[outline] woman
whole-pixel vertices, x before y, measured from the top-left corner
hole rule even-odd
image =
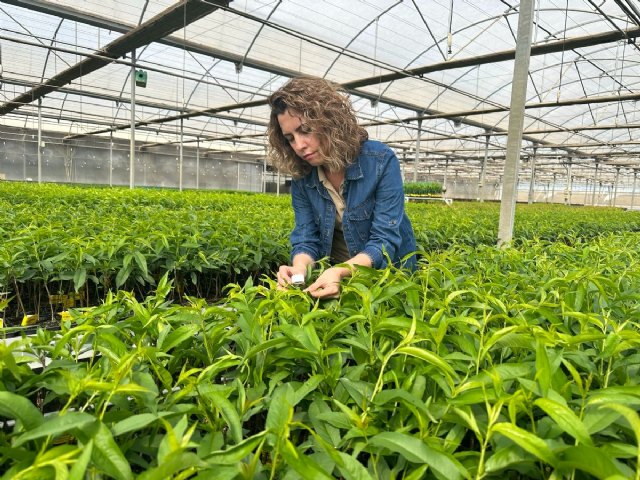
[[[390,148],[382,143],[369,140],[366,130],[358,125],[351,103],[338,86],[320,78],[300,77],[291,80],[270,96],[271,115],[268,130],[271,160],[278,170],[292,175],[291,195],[295,218],[295,226],[290,237],[292,245],[291,264],[280,266],[277,277],[278,286],[285,287],[292,283],[293,277],[307,274],[307,266],[328,256],[333,266],[325,270],[305,291],[318,298],[336,297],[339,293],[341,279],[350,276],[355,265],[384,269],[389,258],[393,264],[415,269],[415,238],[411,224],[404,211],[404,196],[399,161]]]

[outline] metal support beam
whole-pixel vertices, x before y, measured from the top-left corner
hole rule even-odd
[[[634,207],[635,198],[636,192],[637,182],[638,170],[634,170],[634,176],[633,183],[631,200],[630,204],[630,208],[633,209]]]
[[[367,86],[373,84],[384,83],[413,76],[420,76],[445,70],[462,68],[511,60],[518,58],[518,47],[514,50],[507,50],[473,57],[449,60],[426,66],[411,69],[401,72],[360,79],[343,84],[344,87],[350,89]],[[615,42],[622,40],[635,38],[640,36],[640,27],[636,27],[626,30],[616,30],[592,35],[588,35],[549,42],[533,46],[529,45],[529,54],[534,56],[560,52],[572,49]],[[520,8],[520,14],[522,14],[523,8],[522,2]]]
[[[37,182],[40,184],[42,181],[42,111],[42,99],[38,99],[38,122],[37,145]]]
[[[573,185],[572,170],[572,162],[570,158],[567,165],[567,181],[565,191],[565,205],[571,205],[572,201],[572,189]]]
[[[421,129],[422,125],[422,121],[420,118],[418,121],[418,128],[417,133],[416,144],[415,161],[413,175],[413,182],[418,182],[418,173],[420,154]]]
[[[196,190],[200,189],[199,188],[199,183],[200,157],[200,140],[198,137],[196,147]]]
[[[86,58],[46,81],[0,106],[0,116],[4,115],[23,105],[37,100],[78,78],[82,77],[107,65],[113,60],[123,56],[136,48],[144,46],[177,30],[203,17],[216,10],[222,5],[228,5],[228,1],[218,0],[211,0],[204,2],[197,0],[182,0],[110,43],[102,49],[95,52],[100,56]],[[9,2],[20,6],[24,6],[23,2]]]
[[[614,190],[612,198],[611,197],[612,206],[616,206],[617,202],[618,189],[620,177],[620,167],[616,167],[616,173],[614,183]]]
[[[534,203],[534,198],[535,188],[534,188],[536,180],[536,152],[538,148],[534,147],[532,156],[530,158],[530,166],[531,170],[530,179],[528,199],[528,204]]]
[[[598,180],[599,162],[595,161],[595,170],[593,182],[593,187],[591,203],[592,206],[595,206],[596,198],[596,192],[598,184]]]
[[[184,119],[180,119],[180,132],[179,155],[179,191],[183,191],[183,146],[184,124],[183,126]]]
[[[506,150],[507,154],[504,169],[503,191],[502,195],[498,236],[498,245],[507,245],[512,241],[517,193],[517,186],[524,117],[529,64],[531,48],[534,5],[534,0],[522,0],[520,4],[513,79],[512,84],[507,144]]]
[[[455,69],[510,60],[515,59],[515,50],[505,50],[503,51],[469,58],[453,59],[429,65],[400,71],[385,75],[364,78],[345,84],[345,88],[357,88],[401,79],[413,76],[418,77],[426,74],[449,69]],[[631,40],[640,36],[640,28],[633,28],[626,30],[617,29],[613,31],[551,41],[531,47],[531,55],[536,56],[590,46],[616,42],[622,40]],[[125,32],[129,31],[131,27],[108,18],[88,15],[78,10],[60,5],[52,1],[36,0],[2,0],[6,3],[23,7],[113,31]],[[183,38],[166,37],[157,40],[161,43],[234,63],[241,63],[245,66],[288,77],[296,76],[302,73],[285,69],[279,65],[256,61],[235,53],[219,50],[193,42],[184,42]],[[221,5],[228,5],[229,2],[217,1]],[[206,2],[212,4],[212,0]]]
[[[488,159],[489,146],[490,136],[486,134],[485,139],[485,151],[483,160],[481,166],[478,190],[478,199],[480,202],[484,202],[485,195],[484,192],[484,188],[486,180],[486,170]]]
[[[110,136],[109,147],[109,176],[108,174],[109,182],[109,186],[113,186],[112,180],[113,168],[113,135],[112,132]]]
[[[418,78],[426,74],[445,70],[493,63],[511,60],[515,57],[516,50],[507,50],[499,52],[468,58],[450,60],[412,69],[355,80],[343,84],[344,88],[354,95],[411,110],[416,110],[435,115],[448,115],[448,114],[368,93],[357,89],[358,88],[411,77]],[[589,46],[610,43],[625,39],[632,39],[640,36],[640,27],[627,30],[617,30],[600,34],[576,37],[548,42],[531,47],[531,55],[541,55]],[[178,39],[167,37],[160,42],[193,52],[254,68],[276,74],[291,77],[302,73],[285,69],[276,65],[252,61],[234,53],[219,50]],[[40,0],[3,0],[8,3],[19,4],[28,3],[30,8],[111,30],[120,31],[127,29],[127,25],[117,24],[110,19],[84,15],[75,10]],[[238,109],[242,109],[265,105],[268,100],[263,99],[256,101],[239,103],[219,109],[204,110],[199,113],[192,112],[184,114],[184,118]],[[464,123],[481,128],[493,128],[493,126],[466,119]],[[177,120],[176,116],[159,119],[155,123],[163,123]],[[85,135],[107,133],[104,131],[87,132]]]
[[[394,72],[387,75],[368,77],[344,84],[344,86],[354,94],[366,98],[372,98],[385,103],[415,110],[417,106],[404,105],[392,99],[383,98],[358,90],[356,88],[411,77],[417,78],[428,73],[455,68],[461,68],[510,60],[515,58],[516,50],[503,51],[475,57],[449,60],[421,67]],[[39,11],[114,31],[126,32],[131,29],[131,25],[121,24],[112,19],[84,13],[79,10],[63,6],[56,3],[42,0],[2,0],[7,3]],[[588,46],[615,42],[625,39],[630,41],[640,35],[640,27],[627,30],[618,29],[610,32],[558,40],[531,47],[531,55],[540,55]],[[300,73],[282,68],[276,65],[252,61],[239,55],[190,42],[185,42],[184,38],[173,38],[165,35],[165,38],[154,38],[162,43],[197,53],[259,69],[279,75],[294,76]],[[470,120],[464,120],[467,124],[485,128],[489,126]],[[255,102],[237,103],[234,108],[246,108]],[[161,123],[173,121],[176,117],[168,117],[153,123]],[[211,6],[212,11],[218,7],[210,2],[199,2]],[[228,5],[228,1],[217,0],[218,5]],[[429,109],[423,109],[422,112],[439,113]],[[105,131],[86,132],[92,134],[105,133]],[[197,0],[187,0],[182,3],[195,3]],[[257,104],[264,105],[267,100],[260,100]],[[208,114],[206,110],[199,114]],[[159,15],[164,15],[169,9]],[[130,41],[127,50],[131,48]]]
[[[446,193],[448,181],[449,160],[449,158],[445,158],[445,166],[443,180],[443,191]]]
[[[262,183],[262,193],[266,193],[266,187],[267,179],[266,181],[267,169],[267,159],[265,155],[263,158]]]
[[[130,163],[129,188],[133,189],[135,185],[135,133],[136,128],[135,115],[135,93],[136,89],[135,80],[135,65],[136,53],[134,49],[131,53],[133,62],[132,63],[130,75],[130,87],[131,91],[130,100],[130,109],[131,113],[130,124]]]

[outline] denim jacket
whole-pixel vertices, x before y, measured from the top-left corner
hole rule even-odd
[[[346,205],[343,217],[343,232],[350,256],[363,253],[370,257],[374,268],[384,268],[388,263],[385,254],[390,258],[393,264],[399,265],[404,256],[416,250],[415,238],[411,224],[404,210],[404,194],[399,161],[391,149],[383,143],[369,140],[364,142],[357,158],[346,169],[343,190]],[[291,192],[296,225],[290,236],[292,247],[291,258],[300,253],[306,253],[316,260],[330,256],[336,215],[336,208],[328,192],[319,179],[317,169],[315,167],[308,175],[292,181]],[[416,268],[416,259],[414,254],[403,265],[409,268]]]

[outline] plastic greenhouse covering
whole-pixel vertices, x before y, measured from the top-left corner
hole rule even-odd
[[[295,74],[322,76],[346,86],[360,120],[370,130],[370,136],[392,145],[410,170],[478,177],[484,161],[488,178],[500,178],[504,170],[521,2],[508,0],[238,0],[228,1],[120,0],[11,0],[0,2],[1,120],[3,126],[38,129],[61,132],[68,140],[96,136],[136,140],[149,148],[159,144],[195,145],[214,151],[265,155],[266,97]],[[634,181],[638,166],[640,120],[637,107],[640,82],[640,7],[636,0],[539,0],[533,3],[532,28],[520,156],[525,165],[535,158],[537,176],[563,179],[571,165],[574,176],[611,181],[621,175],[629,182]],[[128,45],[127,34],[151,23],[148,36]],[[146,73],[146,86],[136,86],[131,77],[136,69]],[[105,53],[112,42],[120,43],[121,55],[109,57]],[[83,70],[82,63],[90,58],[103,62],[98,68]],[[193,18],[188,12],[197,6],[205,12]],[[170,27],[167,11],[177,9]]]

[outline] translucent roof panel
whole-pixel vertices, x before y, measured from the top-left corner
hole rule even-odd
[[[186,22],[169,25],[167,12],[178,6],[185,14],[203,1],[145,0],[9,0],[0,4],[0,59],[3,65],[0,98],[6,110],[0,123],[20,127],[32,127],[39,112],[44,130],[55,130],[77,138],[85,135],[129,137],[133,103],[140,141],[152,143],[201,142],[232,151],[241,143],[265,152],[264,134],[269,112],[264,104],[267,96],[293,76],[303,74],[320,76],[346,85],[358,116],[373,136],[389,143],[406,157],[415,148],[418,135],[425,160],[466,159],[470,174],[477,172],[477,158],[485,153],[485,135],[490,135],[490,151],[496,160],[504,156],[520,5],[519,1],[427,0],[315,0],[263,0],[207,1],[211,12]],[[534,149],[553,163],[577,158],[637,168],[640,118],[636,106],[640,81],[639,18],[636,0],[597,3],[587,0],[540,0],[535,2],[532,53],[530,61],[523,151],[526,159]],[[120,42],[142,25],[148,28],[151,19],[155,20],[147,41],[111,62],[102,50]],[[131,75],[136,68],[147,73],[147,86],[132,86]],[[93,58],[105,60],[97,69],[77,72],[79,63]],[[55,81],[55,87],[42,96],[37,88]]]

